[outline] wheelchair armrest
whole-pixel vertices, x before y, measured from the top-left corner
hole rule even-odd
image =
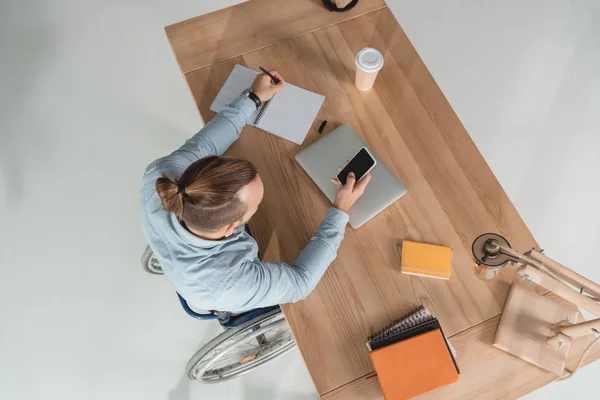
[[[220,317],[211,311],[209,314],[203,314],[197,313],[191,309],[184,298],[177,292],[177,295],[182,306],[186,313],[192,317],[201,320],[211,320],[220,319]]]

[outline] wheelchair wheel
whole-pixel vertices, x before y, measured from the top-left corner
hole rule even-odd
[[[158,260],[150,247],[151,246],[147,246],[141,258],[141,262],[143,269],[147,272],[151,274],[160,275],[164,274],[161,266]]]
[[[221,382],[242,375],[287,352],[296,345],[291,332],[280,310],[275,310],[248,322],[236,328],[229,329],[222,333],[200,349],[189,361],[186,368],[189,379],[207,383]]]

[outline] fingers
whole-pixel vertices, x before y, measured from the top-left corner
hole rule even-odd
[[[337,186],[339,187],[343,187],[342,186],[341,182],[337,179],[335,178],[331,178],[331,182]]]
[[[355,184],[356,180],[355,174],[353,172],[349,172],[346,179],[346,185],[343,186],[347,186],[351,189],[353,189]]]
[[[284,79],[276,70],[272,70],[270,71],[269,71],[272,75],[276,77],[279,81],[276,85],[277,86],[283,86],[284,80]]]
[[[370,173],[365,176],[356,184],[355,189],[355,190],[359,190],[364,191],[364,190],[370,181],[372,177],[371,173]]]

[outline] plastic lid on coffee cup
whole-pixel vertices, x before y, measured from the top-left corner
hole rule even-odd
[[[381,69],[383,65],[384,61],[382,53],[377,50],[373,48],[364,48],[357,53],[355,60],[356,66],[361,69],[368,72],[375,72]]]

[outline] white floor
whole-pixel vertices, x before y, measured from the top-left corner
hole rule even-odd
[[[138,227],[137,193],[140,174],[147,163],[171,150],[200,127],[199,119],[161,27],[236,2],[232,1],[130,1],[6,0],[0,6],[0,391],[2,398],[14,400],[144,399],[148,400],[235,399],[314,399],[316,394],[298,351],[270,364],[259,372],[219,386],[192,385],[183,376],[184,365],[195,349],[219,332],[219,325],[194,321],[180,310],[171,287],[164,279],[143,274],[137,262],[145,243]],[[392,0],[389,4],[534,234],[550,255],[600,282],[594,251],[600,240],[600,195],[596,175],[600,168],[597,114],[600,107],[600,10],[593,0],[576,2],[531,0],[498,3],[470,0],[448,5],[444,2]],[[530,398],[577,398],[589,394],[600,365],[585,368],[571,383],[555,384],[534,393]]]

